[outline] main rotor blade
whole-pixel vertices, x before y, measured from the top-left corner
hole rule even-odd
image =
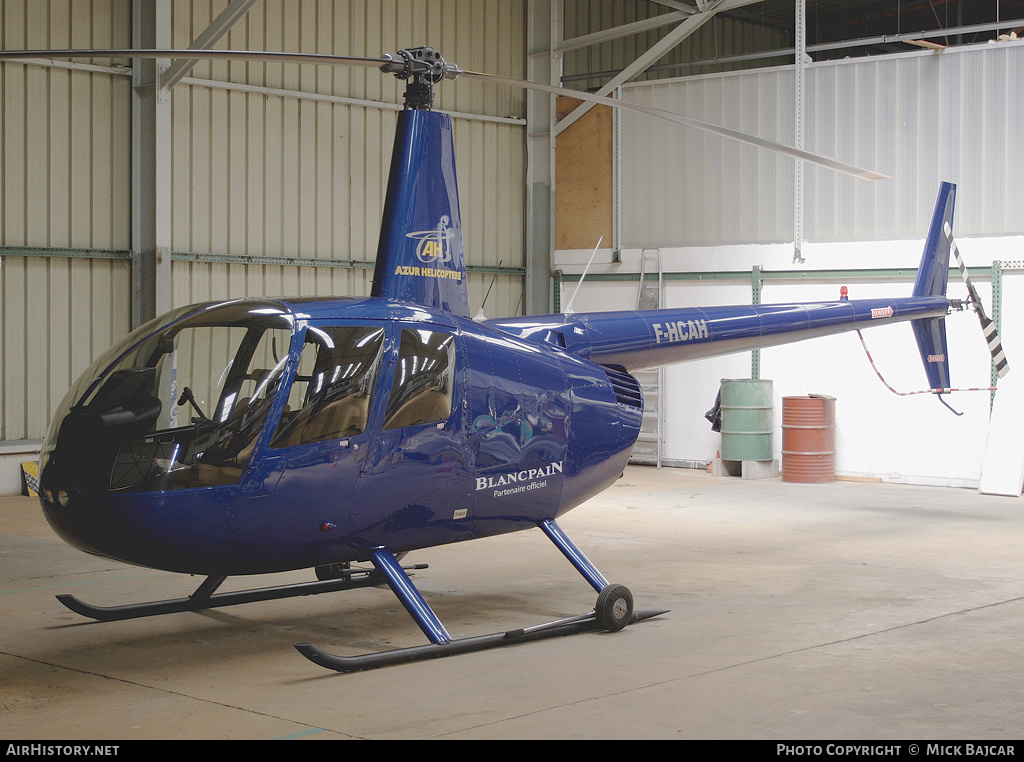
[[[832,158],[807,151],[673,112],[581,91],[523,81],[490,74],[462,70],[458,76],[481,79],[524,89],[531,89],[598,103],[647,115],[729,138],[780,153],[845,174],[871,181],[888,179],[887,175],[858,167]]]
[[[585,92],[509,78],[498,75],[461,70],[450,65],[444,72],[444,78],[451,79],[463,76],[523,89],[534,90],[590,101],[643,114],[732,139],[786,155],[796,159],[859,178],[874,181],[888,178],[888,176],[831,158],[677,113]],[[40,50],[0,51],[0,60],[98,58],[229,60],[271,63],[287,63],[332,66],[347,65],[377,68],[394,73],[403,69],[403,63],[392,56],[373,58],[342,56],[332,54],[186,49],[78,49],[74,50]]]
[[[395,62],[390,58],[372,58],[341,56],[332,54],[293,53],[270,51],[246,51],[191,49],[111,49],[100,49],[0,51],[0,60],[39,59],[110,58],[154,59],[161,58],[176,59],[221,60],[273,63],[289,63],[332,66],[347,65],[377,68]]]

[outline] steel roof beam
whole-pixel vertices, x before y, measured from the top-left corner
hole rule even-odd
[[[606,96],[613,92],[619,85],[629,81],[647,69],[659,59],[710,20],[719,12],[753,4],[762,0],[720,0],[716,5],[711,2],[702,2],[702,11],[688,16],[674,29],[602,87],[596,94]],[[584,102],[556,124],[555,129],[556,136],[582,116],[595,104],[591,102]],[[567,91],[566,95],[571,97],[571,91]]]
[[[597,94],[603,96],[609,95],[620,85],[628,81],[645,70],[682,41],[696,31],[714,16],[715,11],[689,16],[664,37],[602,87]],[[584,102],[558,122],[555,127],[555,135],[559,134],[590,110],[594,103]],[[571,90],[567,90],[566,95],[571,97]]]
[[[233,0],[224,10],[188,47],[192,50],[207,50],[212,48],[252,7],[259,0]],[[159,76],[160,90],[169,91],[199,63],[198,59],[179,59],[174,61],[168,69]]]
[[[656,4],[661,5],[691,14],[697,12],[697,8],[689,3],[681,2],[677,0],[652,0]]]
[[[589,46],[637,34],[684,20],[696,12],[671,12],[612,28],[584,35],[564,41],[559,47],[559,51],[565,51]]]

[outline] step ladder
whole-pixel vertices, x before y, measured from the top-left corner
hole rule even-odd
[[[663,449],[663,409],[661,393],[664,383],[664,368],[637,371],[634,375],[642,388],[644,403],[644,414],[640,433],[631,455],[630,462],[636,464],[661,466]],[[663,273],[660,249],[642,249],[641,253],[639,286],[636,305],[638,310],[658,309],[662,308],[663,290]],[[657,278],[648,278],[648,264],[656,271]]]

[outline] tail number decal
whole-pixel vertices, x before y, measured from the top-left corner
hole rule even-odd
[[[701,319],[693,321],[679,321],[665,324],[657,323],[652,325],[655,335],[656,343],[670,343],[709,338],[706,320]]]

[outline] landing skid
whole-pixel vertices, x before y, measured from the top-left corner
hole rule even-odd
[[[539,526],[599,594],[595,610],[587,614],[558,620],[527,628],[467,638],[453,639],[390,552],[382,547],[375,550],[372,560],[375,567],[431,642],[425,645],[346,657],[330,654],[311,644],[296,645],[297,650],[313,662],[325,668],[347,673],[501,647],[547,638],[602,630],[617,631],[630,624],[667,613],[663,610],[634,612],[632,595],[626,587],[609,583],[553,521],[544,521]]]
[[[98,621],[117,621],[166,614],[209,609],[260,601],[282,599],[387,584],[399,599],[430,641],[427,645],[345,657],[330,654],[310,644],[296,645],[299,652],[318,665],[340,672],[355,672],[427,659],[444,657],[550,638],[603,630],[617,631],[631,624],[664,614],[665,610],[634,612],[632,595],[626,587],[609,583],[604,577],[553,521],[543,521],[539,527],[599,594],[594,610],[589,613],[521,629],[454,640],[411,581],[407,571],[427,568],[426,564],[403,567],[398,557],[382,546],[372,553],[373,568],[350,568],[347,564],[316,568],[318,581],[221,593],[215,593],[227,576],[208,576],[190,597],[110,607],[91,605],[71,595],[58,595],[57,599],[72,611]]]
[[[439,658],[523,643],[548,638],[597,631],[603,629],[594,612],[584,615],[558,620],[528,628],[480,636],[452,640],[445,643],[424,645],[347,657],[332,655],[310,644],[297,645],[296,649],[313,662],[323,667],[345,673],[361,671],[434,658]],[[663,614],[667,611],[633,612],[629,624]]]
[[[273,600],[324,593],[384,584],[386,580],[373,569],[355,569],[331,567],[324,567],[324,572],[317,568],[318,581],[260,588],[215,594],[227,576],[208,576],[190,597],[108,607],[98,606],[84,602],[72,595],[57,595],[57,599],[69,609],[83,616],[100,621],[116,621],[189,611],[196,611],[267,600]],[[417,570],[428,568],[424,563],[406,568]]]

